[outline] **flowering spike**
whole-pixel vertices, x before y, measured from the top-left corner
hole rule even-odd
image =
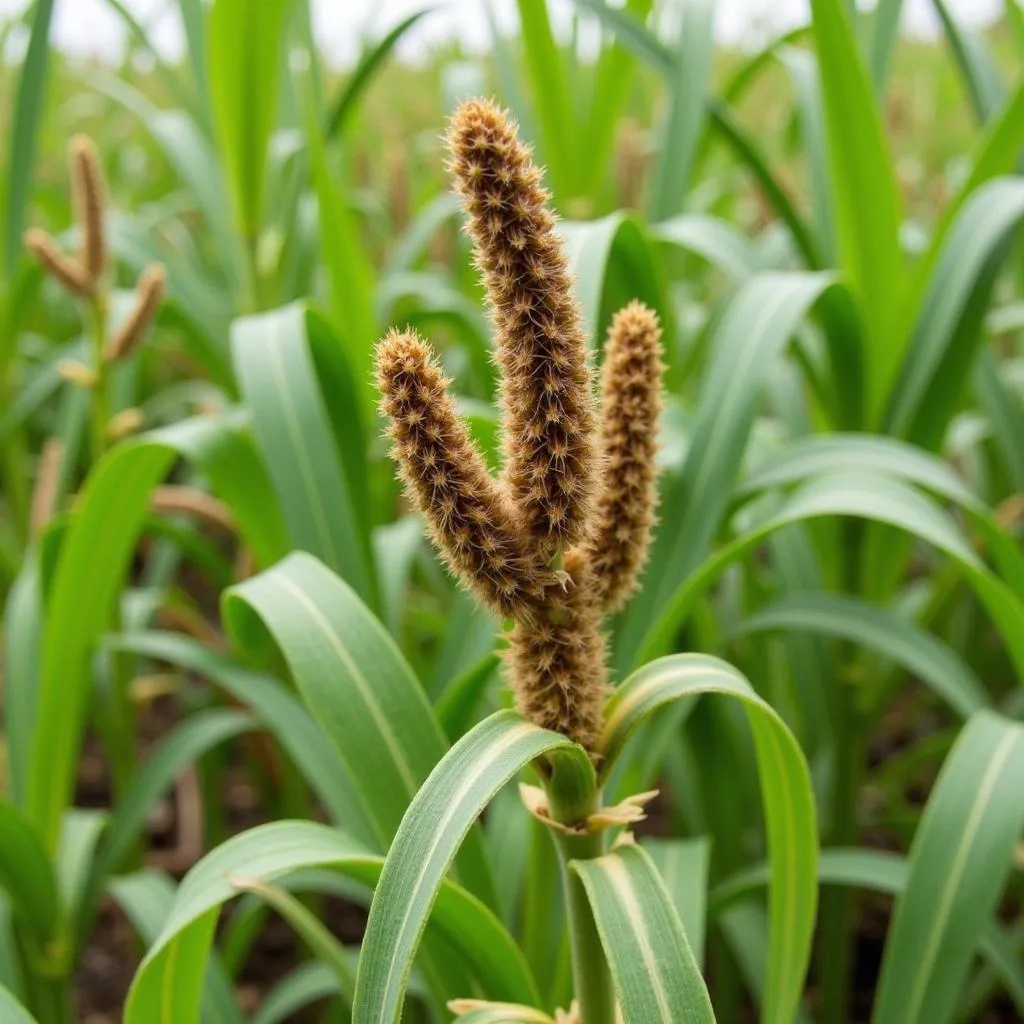
[[[489,295],[496,329],[496,352],[503,376],[505,479],[518,517],[544,559],[583,539],[596,485],[593,394],[579,309],[572,295],[568,266],[538,170],[507,113],[487,101],[473,100],[462,104],[452,120],[448,135],[452,171],[467,213],[467,227]]]
[[[137,347],[153,323],[163,298],[166,275],[164,267],[160,264],[150,264],[143,272],[137,284],[135,302],[131,311],[103,349],[103,358],[105,362],[115,362],[125,358]]]
[[[601,728],[603,703],[606,693],[605,642],[600,630],[601,614],[595,598],[594,582],[586,557],[577,548],[566,555],[561,578],[546,587],[545,616],[519,623],[511,634],[507,660],[511,685],[520,711],[533,723],[566,735],[588,750],[593,750]]]
[[[34,228],[25,232],[23,239],[25,246],[40,265],[46,271],[71,295],[81,298],[89,297],[93,292],[95,285],[78,261],[64,254],[50,235],[42,229]]]
[[[70,174],[74,206],[82,235],[80,260],[84,271],[94,286],[103,274],[107,257],[104,224],[106,201],[102,166],[95,145],[88,137],[79,135],[72,140],[70,148]]]
[[[427,519],[430,534],[455,576],[471,587],[483,602],[502,616],[529,617],[531,599],[549,574],[534,569],[517,533],[507,501],[496,482],[489,476],[480,453],[470,439],[447,390],[447,381],[425,345],[413,332],[392,331],[377,346],[377,380],[383,413],[390,418],[393,453],[410,496]]]
[[[600,602],[610,611],[620,610],[637,587],[639,573],[647,560],[657,498],[656,481],[657,426],[661,405],[662,348],[660,342],[661,332],[656,314],[636,300],[617,313],[609,329],[602,380],[603,421],[601,438],[602,480],[595,515],[596,524],[588,544]]]

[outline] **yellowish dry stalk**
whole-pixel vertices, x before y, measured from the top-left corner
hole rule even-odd
[[[660,343],[656,316],[636,302],[616,317],[609,340],[603,395],[605,423],[599,438],[587,351],[567,266],[538,172],[506,112],[480,100],[460,107],[450,126],[451,168],[466,206],[467,226],[490,299],[496,330],[497,358],[502,371],[505,465],[502,483],[492,479],[459,418],[447,382],[422,341],[410,331],[391,331],[377,347],[377,376],[382,412],[390,419],[393,454],[410,497],[425,516],[431,537],[453,573],[496,613],[514,619],[506,662],[519,709],[536,725],[562,732],[592,752],[600,733],[607,675],[601,621],[605,605],[618,606],[632,590],[646,554],[653,517],[655,436],[660,399]]]
[[[64,449],[63,442],[58,438],[53,437],[46,440],[42,448],[38,461],[36,479],[31,501],[29,522],[31,537],[37,538],[56,511],[56,500]]]
[[[132,309],[117,330],[104,347],[103,356],[104,362],[115,362],[128,357],[141,342],[149,330],[156,316],[163,298],[166,276],[166,272],[162,264],[151,264],[144,270],[137,283],[135,301]]]

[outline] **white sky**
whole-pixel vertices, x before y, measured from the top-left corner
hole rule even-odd
[[[424,0],[312,0],[317,33],[325,50],[338,62],[348,63],[359,50],[358,39],[378,36],[407,13],[424,6]],[[55,39],[60,49],[76,55],[117,57],[123,44],[125,33],[122,22],[105,0],[57,0]],[[488,34],[484,0],[450,0],[439,10],[431,14],[412,30],[403,47],[404,56],[413,57],[436,40],[459,34],[472,48],[484,47]],[[720,37],[734,42],[758,28],[792,26],[806,19],[808,0],[717,0],[716,27]],[[180,51],[182,36],[175,0],[124,0],[124,5],[153,32],[160,48],[171,53]],[[904,26],[916,34],[932,34],[937,26],[931,0],[904,0]],[[1004,0],[950,0],[966,24],[982,24],[997,16]],[[503,24],[515,25],[515,0],[494,0]],[[0,0],[0,19],[27,7],[26,0]],[[552,8],[564,15],[571,7],[570,0],[552,0]]]

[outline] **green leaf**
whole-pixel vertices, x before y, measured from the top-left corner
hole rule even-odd
[[[6,276],[11,277],[21,251],[23,231],[31,197],[31,184],[35,166],[36,143],[43,114],[50,50],[49,35],[55,0],[36,0],[28,49],[23,62],[10,129],[7,172],[3,178],[6,185],[3,214],[4,244],[3,254]]]
[[[87,888],[89,876],[94,864],[96,850],[109,818],[108,812],[104,810],[70,808],[64,815],[61,825],[61,832],[56,859],[56,872],[62,907],[68,921],[77,924],[89,913]]]
[[[714,50],[714,0],[692,0],[683,6],[678,22],[679,37],[667,83],[668,91],[666,115],[661,129],[657,163],[654,170],[649,205],[650,220],[663,220],[681,211],[690,186],[697,148],[707,114],[707,99],[710,87],[712,57]]]
[[[899,365],[900,347],[893,335],[903,264],[898,235],[901,214],[899,193],[872,88],[858,51],[854,30],[842,0],[811,0],[825,111],[841,267],[845,278],[862,298],[865,320],[869,327],[868,374],[871,408],[877,408]]]
[[[986,507],[944,460],[909,443],[881,435],[836,432],[789,439],[780,453],[755,465],[734,493],[739,499],[748,498],[769,488],[784,486],[825,473],[837,471],[872,472],[889,475],[924,488],[973,512],[983,513]]]
[[[347,580],[365,601],[373,602],[374,586],[369,539],[362,531],[355,503],[363,498],[354,492],[332,436],[330,415],[318,383],[310,348],[308,312],[302,304],[296,303],[276,310],[234,321],[231,334],[233,360],[245,400],[251,412],[252,430],[272,481],[294,546],[316,555]]]
[[[541,756],[564,765],[564,770],[583,779],[594,776],[585,752],[566,738],[534,726],[513,711],[501,711],[485,720],[460,740],[440,762],[414,798],[393,841],[372,904],[363,942],[352,1024],[394,1023],[399,1019],[409,975],[418,944],[443,879],[469,828],[496,793],[522,768]],[[538,995],[534,993],[516,1001],[536,1005]]]
[[[990,712],[981,712],[968,722],[942,769],[911,846],[908,883],[897,903],[887,943],[872,1024],[941,1024],[950,1020],[982,929],[990,921],[1009,874],[1015,845],[1024,825],[1024,804],[1020,799],[1020,781],[1024,774],[1024,728]]]
[[[169,876],[161,872],[146,870],[112,879],[107,890],[124,912],[138,936],[147,948],[155,942],[174,903],[175,885]],[[220,957],[213,952],[206,967],[202,998],[203,1002],[203,1020],[224,1024],[245,1024],[245,1019],[235,1003],[233,988]]]
[[[547,166],[548,183],[558,204],[573,197],[576,152],[576,123],[574,106],[561,53],[554,36],[545,0],[517,0],[526,69],[530,79],[534,102],[532,108],[539,128],[542,162]]]
[[[1008,252],[1013,231],[1024,215],[1024,178],[1000,178],[984,184],[965,203],[949,233],[922,304],[898,379],[894,383],[883,421],[886,432],[898,435],[929,449],[939,447],[969,375],[970,367],[982,337],[981,327],[995,278]]]
[[[61,548],[45,611],[38,690],[27,785],[26,809],[49,852],[56,848],[61,816],[71,797],[92,682],[91,657],[95,643],[108,624],[123,583],[152,488],[166,474],[174,455],[171,448],[142,438],[120,444],[96,464],[85,483]]]
[[[879,0],[871,20],[871,35],[870,60],[872,79],[875,91],[880,98],[884,97],[891,58],[898,37],[903,4],[903,0]]]
[[[895,616],[891,611],[871,605],[853,596],[821,592],[790,595],[767,606],[741,622],[730,632],[732,636],[780,629],[807,632],[845,639],[875,651],[898,663],[923,681],[960,716],[966,718],[990,704],[990,700],[983,685],[969,665],[951,648],[934,636]],[[865,684],[860,703],[870,711],[880,710],[880,694],[877,686]]]
[[[3,706],[8,779],[11,797],[16,804],[22,806],[30,765],[32,732],[35,713],[43,614],[37,553],[34,548],[30,548],[8,594],[3,620],[4,630],[3,657],[4,673]]]
[[[268,142],[275,123],[286,24],[292,0],[215,0],[208,10],[206,30],[207,68],[216,138],[227,169],[236,216],[244,237],[250,245],[255,245],[260,229],[266,172]]]
[[[305,704],[340,754],[374,819],[380,840],[389,843],[411,799],[448,746],[422,689],[393,640],[367,610],[352,589],[311,556],[294,553],[274,567],[226,591],[222,608],[227,629],[239,650],[257,650],[262,626],[279,646]]]
[[[711,841],[707,836],[694,839],[665,839],[644,837],[642,845],[657,869],[663,881],[681,922],[691,949],[698,965],[704,960],[708,882],[711,852]]]
[[[1004,379],[1003,368],[991,348],[985,347],[979,353],[974,365],[972,385],[981,407],[991,424],[996,445],[1005,464],[1010,482],[1015,492],[1024,494],[1024,447],[1019,442],[1024,436],[1024,404]]]
[[[801,487],[769,518],[714,553],[680,585],[644,637],[637,657],[641,662],[666,651],[696,599],[721,571],[779,528],[795,522],[827,515],[855,516],[895,526],[929,543],[955,560],[1001,632],[1016,669],[1024,678],[1024,605],[1000,579],[986,569],[949,516],[922,494],[898,481],[866,472],[825,473]]]
[[[982,37],[963,28],[945,0],[933,0],[933,4],[942,22],[946,37],[964,81],[975,115],[980,123],[984,123],[1002,103],[1005,97],[1005,88],[996,62]]]
[[[298,766],[332,819],[370,849],[383,850],[383,845],[350,776],[348,768],[334,747],[300,703],[275,680],[244,668],[225,656],[216,653],[197,641],[179,634],[147,631],[105,637],[105,647],[110,650],[130,653],[167,662],[205,677],[236,700],[251,708]]]
[[[313,822],[285,821],[260,826],[235,837],[205,856],[184,878],[162,930],[141,965],[129,992],[125,1024],[195,1024],[198,1020],[199,990],[220,906],[238,893],[229,880],[236,875],[269,883],[295,871],[315,867],[330,867],[364,884],[374,886],[380,874],[383,859],[367,852],[344,834]],[[501,924],[477,899],[451,883],[443,882],[437,896],[432,921],[487,988],[500,997],[531,1001],[535,996],[533,982],[519,952]]]
[[[343,132],[347,122],[353,115],[359,102],[377,71],[404,35],[427,14],[436,8],[426,6],[414,11],[398,22],[375,44],[363,52],[356,67],[340,87],[326,119],[324,130],[324,141],[330,141]]]
[[[715,1019],[706,987],[669,894],[649,856],[639,846],[628,846],[595,859],[571,861],[569,868],[581,878],[593,912],[601,942],[610,965],[625,1024],[673,1024],[680,1021],[713,1023]]]
[[[60,910],[57,886],[46,851],[31,823],[15,807],[0,799],[0,885],[6,892],[11,905],[39,945],[43,946],[55,938],[60,920]]]
[[[881,850],[853,848],[833,848],[820,851],[818,874],[820,884],[850,886],[897,896],[904,892],[909,875],[907,860],[901,855]],[[1024,971],[1014,955],[1010,938],[996,922],[985,924],[978,941],[978,951],[992,966],[1019,1008],[1024,1012]],[[711,916],[718,917],[734,904],[769,884],[771,870],[763,864],[742,871],[718,885],[711,894]]]
[[[759,268],[759,256],[755,247],[736,226],[720,218],[698,213],[687,213],[655,225],[652,229],[652,237],[657,241],[676,246],[700,256],[712,265],[741,281],[750,276]]]
[[[0,985],[0,1014],[5,1024],[36,1024],[36,1020],[28,1012],[4,986]]]
[[[754,740],[773,876],[769,899],[770,927],[769,957],[762,1021],[790,1021],[799,1003],[810,954],[817,897],[816,881],[817,833],[814,797],[808,768],[797,741],[776,712],[754,692],[747,680],[731,665],[710,656],[692,654],[667,657],[644,666],[618,687],[608,701],[599,751],[604,755],[601,772],[606,777],[631,734],[655,711],[671,703],[709,693],[722,694],[741,700]]]

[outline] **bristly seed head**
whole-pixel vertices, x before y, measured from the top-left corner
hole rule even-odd
[[[114,362],[126,358],[137,348],[149,330],[156,316],[163,298],[167,272],[161,264],[151,264],[144,270],[137,283],[135,301],[133,308],[104,348],[103,357],[106,362]]]
[[[94,143],[88,137],[80,135],[72,140],[70,148],[70,174],[74,207],[82,235],[80,261],[86,274],[94,286],[104,274],[107,256],[104,221],[106,209],[106,192],[101,162]]]
[[[656,480],[657,429],[661,406],[661,377],[663,370],[660,326],[656,314],[636,300],[615,315],[608,333],[602,379],[602,482],[596,509],[596,526],[587,544],[602,604],[610,611],[620,610],[637,587],[639,573],[646,562],[652,533],[657,495]]]
[[[583,539],[595,490],[594,399],[580,314],[572,294],[568,266],[540,178],[527,147],[517,138],[516,125],[503,110],[485,101],[470,101],[462,105],[452,119],[447,138],[453,174],[467,214],[466,226],[488,291],[496,330],[496,354],[503,373],[505,478],[517,516],[543,559]],[[547,439],[556,423],[567,450],[559,472],[579,482],[568,508],[562,513],[561,492],[548,463]],[[554,379],[543,372],[554,361],[560,370]]]
[[[505,469],[502,484],[492,479],[458,415],[445,379],[424,344],[411,332],[391,331],[377,347],[377,376],[382,412],[390,419],[393,453],[409,493],[427,519],[430,534],[454,574],[497,614],[515,619],[506,660],[518,707],[533,723],[565,734],[593,753],[601,728],[606,681],[605,644],[600,628],[603,608],[618,607],[633,588],[647,551],[653,518],[655,433],[660,402],[661,353],[657,317],[636,302],[616,316],[609,338],[603,385],[604,427],[598,440],[586,348],[566,262],[537,170],[506,113],[484,101],[469,101],[454,115],[448,134],[452,171],[467,211],[467,226],[488,293],[497,336],[496,348],[503,379]]]
[[[530,617],[532,601],[545,575],[534,568],[517,531],[506,500],[496,482],[488,474],[481,455],[469,437],[447,390],[447,381],[422,341],[414,333],[393,331],[377,347],[377,384],[382,397],[381,410],[390,419],[393,453],[409,493],[426,518],[432,538],[456,576],[473,589],[479,598],[501,616]]]

